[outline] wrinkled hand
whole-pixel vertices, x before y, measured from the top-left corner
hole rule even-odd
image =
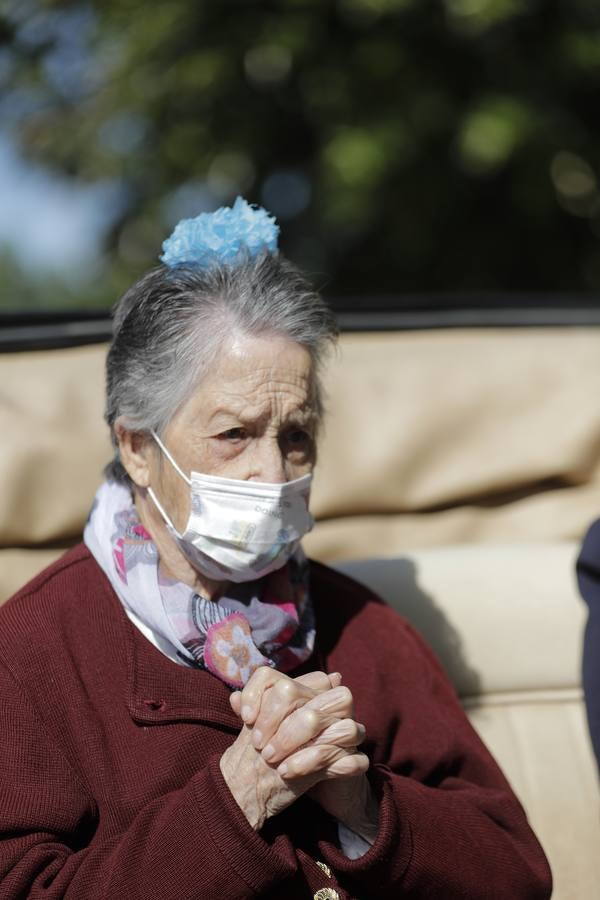
[[[353,702],[351,692],[340,684],[341,676],[315,672],[293,679],[273,669],[262,667],[254,673],[242,691],[231,695],[231,706],[245,724],[237,739],[221,758],[221,770],[230,790],[252,827],[259,831],[266,819],[284,810],[299,796],[320,783],[350,780],[354,786],[358,775],[364,775],[369,763],[365,755],[357,751],[357,746],[364,738],[364,727],[353,720]],[[343,819],[336,811],[336,791],[314,796],[331,814]],[[348,803],[347,789],[339,794]]]

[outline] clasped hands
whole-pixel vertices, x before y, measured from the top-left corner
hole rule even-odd
[[[370,841],[374,839],[377,826],[377,808],[365,775],[369,765],[368,757],[357,749],[365,737],[365,727],[354,720],[353,699],[350,690],[341,684],[341,675],[312,672],[294,679],[266,666],[255,671],[243,689],[232,694],[230,700],[232,708],[244,723],[240,734],[223,755],[220,763],[223,776],[237,803],[254,829],[259,830],[267,819],[289,806],[302,794],[307,793],[331,815]]]

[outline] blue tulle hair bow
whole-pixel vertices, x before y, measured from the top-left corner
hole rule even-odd
[[[170,267],[180,264],[195,264],[206,267],[216,263],[232,264],[248,255],[253,258],[262,251],[276,253],[279,228],[274,218],[263,208],[251,205],[244,199],[238,196],[232,208],[222,207],[211,213],[203,213],[195,218],[181,220],[169,238],[162,243],[161,262]]]

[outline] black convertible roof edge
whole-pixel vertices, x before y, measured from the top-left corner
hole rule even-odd
[[[333,299],[332,304],[341,332],[423,330],[447,328],[575,327],[600,326],[600,298],[594,296],[534,295],[447,295]],[[111,335],[111,321],[108,311],[36,311],[22,312],[0,312],[0,351],[5,352],[66,347],[108,341]]]

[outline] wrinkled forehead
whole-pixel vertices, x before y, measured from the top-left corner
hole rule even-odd
[[[225,341],[215,359],[180,411],[180,419],[207,422],[219,416],[234,415],[241,421],[274,416],[282,420],[286,418],[312,419],[318,416],[314,367],[310,352],[300,344],[278,336],[252,337],[233,337]]]

